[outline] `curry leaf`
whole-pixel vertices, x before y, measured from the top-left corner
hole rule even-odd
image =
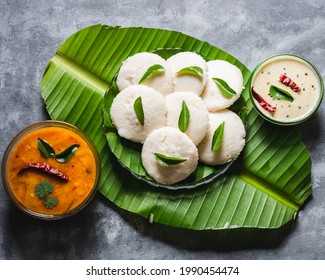
[[[230,98],[236,95],[237,94],[227,83],[227,82],[219,78],[212,78],[212,79],[215,83],[219,89],[220,91],[225,97]]]
[[[155,158],[159,164],[163,166],[167,166],[179,164],[186,161],[188,159],[181,158],[171,157],[158,153],[154,153],[155,157]]]
[[[190,75],[195,76],[201,78],[203,77],[203,71],[201,67],[195,66],[189,66],[191,67],[186,67],[180,70],[175,74],[178,75]]]
[[[222,122],[217,128],[214,133],[212,140],[211,150],[214,152],[218,151],[221,146],[222,142],[222,140],[224,132],[224,128],[225,122]]]
[[[135,101],[134,104],[134,110],[137,117],[142,126],[144,125],[144,112],[143,110],[142,99],[140,95]]]
[[[182,109],[179,117],[178,124],[179,129],[183,132],[185,132],[187,129],[189,124],[190,118],[190,113],[185,101],[183,99],[182,104]]]
[[[71,158],[77,150],[78,149],[80,145],[78,144],[73,144],[60,153],[55,156],[56,160],[61,163],[64,163],[71,159]]]
[[[294,99],[292,95],[287,91],[281,88],[274,85],[271,85],[270,88],[270,95],[275,98],[285,100],[291,102],[293,102]]]
[[[139,84],[141,84],[143,83],[153,76],[157,74],[164,73],[165,71],[165,70],[163,66],[159,64],[155,64],[148,68],[147,70],[144,74],[142,78],[140,79]]]
[[[38,147],[44,156],[48,158],[52,158],[55,157],[55,152],[53,148],[45,141],[39,138],[38,139]]]

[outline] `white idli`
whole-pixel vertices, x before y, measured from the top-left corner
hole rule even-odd
[[[169,127],[165,127],[155,130],[150,134],[149,134],[143,145],[141,157],[144,168],[151,177],[158,182],[164,184],[173,184],[181,181],[188,177],[196,168],[198,163],[198,152],[196,147],[187,135],[177,129]],[[161,154],[170,157],[186,159],[186,161],[173,165],[163,166],[156,160],[155,153]]]
[[[225,109],[213,113],[209,113],[210,126],[205,137],[202,141],[198,146],[199,156],[199,160],[204,163],[210,165],[221,165],[231,161],[235,159],[239,155],[243,148],[245,144],[245,138],[246,134],[244,126],[239,116],[230,110]],[[212,139],[215,131],[219,126],[223,122],[225,122],[223,135],[221,147],[215,152],[211,151]]]
[[[117,85],[120,91],[126,88],[131,85],[139,84],[139,82],[148,69],[152,66],[157,64],[163,66],[166,72],[156,74],[151,77],[142,84],[152,87],[163,94],[168,94],[172,92],[173,86],[173,75],[170,67],[166,60],[156,54],[147,52],[142,52],[127,58],[123,63],[119,71],[117,78]]]
[[[209,126],[209,122],[208,111],[202,99],[192,92],[174,92],[166,97],[167,115],[167,126],[178,128],[178,124],[180,113],[181,115],[183,100],[185,102],[189,110],[190,115],[188,128],[185,132],[193,142],[196,146],[201,142],[205,135]]]
[[[230,63],[226,61],[222,60],[213,60],[208,62],[207,61],[208,69],[207,80],[206,85],[202,93],[201,97],[206,104],[209,111],[215,111],[227,108],[233,104],[240,96],[241,92],[243,88],[243,77],[241,71],[237,67]],[[220,91],[218,87],[212,79],[213,78],[219,78],[225,81],[237,94],[232,97],[225,97]]]
[[[174,85],[173,92],[180,91],[193,92],[197,95],[200,96],[205,85],[206,81],[206,77],[207,65],[204,59],[199,55],[195,53],[191,52],[180,52],[170,57],[167,61],[171,68],[175,76],[174,79]],[[181,75],[175,74],[179,71],[183,69],[191,66],[195,66],[200,67],[203,71],[203,76],[202,78],[187,74]]]
[[[113,101],[110,111],[112,121],[118,132],[121,137],[131,140],[131,141],[143,143],[149,133],[158,128],[165,126],[166,122],[166,108],[164,96],[154,89],[144,85],[134,85],[128,87],[117,94]],[[141,96],[144,115],[144,126],[139,122],[134,109],[134,101]]]

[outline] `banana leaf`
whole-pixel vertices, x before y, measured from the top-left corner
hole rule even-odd
[[[122,167],[108,148],[103,127],[102,112],[104,96],[121,64],[128,56],[144,51],[154,51],[158,49],[178,48],[196,52],[208,59],[222,59],[234,64],[243,72],[245,86],[251,73],[244,65],[231,55],[207,43],[181,33],[167,30],[135,27],[129,28],[112,27],[103,25],[95,25],[76,32],[61,45],[46,67],[41,83],[41,93],[51,118],[72,123],[87,133],[95,144],[100,154],[102,162],[102,174],[99,190],[105,197],[121,208],[138,214],[146,218],[151,222],[156,222],[171,226],[198,230],[235,228],[242,227],[265,228],[277,228],[295,218],[300,208],[311,193],[311,162],[309,154],[295,129],[291,127],[281,127],[268,123],[257,114],[249,100],[247,87],[243,93],[247,110],[247,130],[246,145],[241,155],[226,173],[209,183],[194,189],[173,191],[154,187],[136,178],[126,169]],[[139,164],[130,153],[125,155],[135,165]]]

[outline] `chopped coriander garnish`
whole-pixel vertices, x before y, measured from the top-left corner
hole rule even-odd
[[[43,181],[35,186],[35,193],[37,197],[41,199],[46,208],[51,209],[56,206],[58,202],[58,198],[56,197],[46,197],[51,193],[52,193],[54,189],[54,185],[47,181]]]
[[[53,184],[47,181],[44,181],[37,185],[36,184],[35,194],[41,199],[45,198],[48,194],[52,193],[54,188]]]
[[[46,198],[43,202],[46,208],[52,209],[52,208],[56,206],[58,202],[58,198],[56,197],[48,197],[50,198]]]

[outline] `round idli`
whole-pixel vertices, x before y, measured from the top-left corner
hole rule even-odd
[[[180,115],[182,110],[182,105],[183,101],[184,101],[189,111],[189,124],[185,132],[195,145],[197,145],[201,142],[205,135],[209,126],[209,122],[208,111],[205,104],[202,99],[192,92],[175,92],[165,97],[167,109],[167,126],[178,128],[178,124]]]
[[[155,130],[149,134],[143,145],[141,156],[143,165],[148,174],[155,180],[160,183],[169,185],[170,184],[174,184],[183,180],[189,176],[196,168],[198,163],[198,153],[197,148],[187,135],[177,129],[169,127],[166,127]],[[162,165],[156,157],[156,153],[162,155],[169,157],[186,160],[180,163],[169,165]]]
[[[173,92],[180,91],[189,92],[189,91],[193,92],[197,95],[200,96],[205,85],[207,77],[206,73],[207,69],[207,64],[203,58],[199,55],[195,53],[191,52],[180,52],[170,57],[167,61],[171,68],[174,75],[174,85]],[[176,74],[181,70],[188,67],[192,67],[193,66],[200,67],[203,72],[203,76],[199,77],[187,74]]]
[[[139,82],[150,67],[154,65],[160,65],[164,67],[165,71],[161,73],[157,73],[152,76],[142,83],[155,89],[161,93],[165,95],[171,93],[173,89],[173,75],[170,67],[166,60],[156,54],[147,52],[142,52],[129,57],[124,61],[119,71],[117,78],[117,85],[120,91],[126,88],[131,85],[139,84]]]
[[[166,113],[167,111],[165,103],[165,99],[163,95],[154,89],[144,85],[134,85],[128,87],[120,92],[118,94],[114,99],[110,111],[111,117],[113,125],[115,126],[119,135],[124,138],[131,140],[131,141],[143,143],[147,136],[155,129],[165,126],[166,122]],[[144,119],[144,125],[141,124],[136,114],[134,107],[135,100],[139,97],[141,97]]]
[[[230,106],[239,98],[243,88],[243,77],[241,72],[239,68],[228,62],[223,60],[213,60],[208,62],[207,61],[208,69],[207,80],[206,85],[202,93],[201,97],[206,104],[209,111],[215,111],[224,109]],[[221,92],[216,84],[211,78],[219,78],[225,81],[237,94],[232,97],[225,97]]]
[[[235,159],[240,153],[244,147],[245,143],[245,139],[246,133],[244,125],[238,115],[228,109],[224,109],[216,112],[209,113],[210,125],[206,135],[202,141],[198,146],[199,156],[199,160],[204,163],[210,165],[221,165],[231,161]],[[219,149],[215,153],[211,149],[213,136],[215,131],[220,125],[223,122],[225,122],[224,127],[224,133],[222,139],[222,143]]]

